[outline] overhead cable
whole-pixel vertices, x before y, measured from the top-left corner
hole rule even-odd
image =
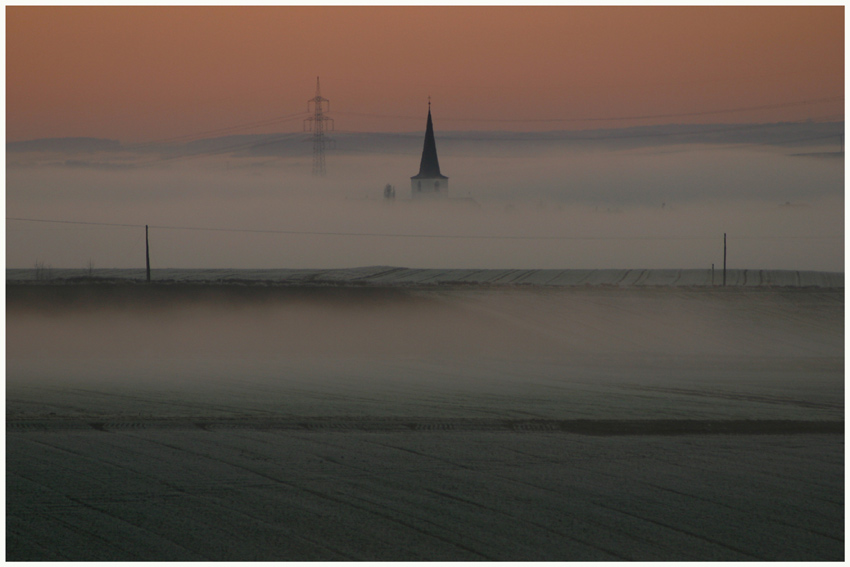
[[[388,233],[368,232],[308,231],[267,229],[252,229],[155,225],[91,222],[11,217],[6,217],[6,220],[31,222],[94,225],[121,227],[143,228],[147,225],[149,229],[199,231],[274,234],[322,236],[384,237],[405,238],[456,239],[497,240],[565,240],[580,241],[603,240],[714,240],[715,236],[563,236],[543,235],[539,236],[439,234]],[[843,238],[843,236],[737,236],[736,239],[826,239]]]

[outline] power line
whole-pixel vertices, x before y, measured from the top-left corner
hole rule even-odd
[[[88,225],[103,226],[126,227],[138,228],[139,227],[144,227],[145,225],[136,224],[116,223],[93,222],[61,220],[39,219],[28,218],[6,217],[6,220],[47,223],[71,224]]]
[[[273,144],[302,134],[300,133],[287,133],[264,140],[260,141],[244,142],[243,143],[190,154],[181,154],[157,158],[141,164],[142,165],[167,161],[205,157],[227,153],[235,151],[252,149]]]
[[[622,140],[646,138],[671,137],[710,134],[781,127],[788,124],[805,124],[806,120],[796,122],[763,124],[751,124],[710,129],[669,132],[655,132],[631,133],[597,136],[567,135],[535,137],[524,137],[520,136],[508,137],[448,135],[447,140],[468,141],[513,141],[517,142],[528,141],[540,142],[561,141],[589,141]],[[260,141],[245,142],[201,152],[162,157],[143,162],[139,165],[146,165],[160,162],[207,157],[242,150],[249,150],[277,143],[299,135],[301,133],[288,133]],[[810,138],[771,142],[775,144],[784,144],[822,139],[834,138],[840,134],[831,134]],[[355,148],[347,148],[346,152],[359,151],[365,153],[376,153],[371,150],[359,150]],[[367,132],[341,131],[346,134],[371,134]],[[407,152],[379,152],[407,155]]]
[[[777,77],[797,77],[824,73],[827,69],[810,66],[802,70],[755,73],[751,72],[731,76],[713,77],[702,76],[698,79],[684,80],[680,78],[654,81],[654,86],[664,88],[685,85],[707,85],[742,82],[764,82]],[[408,82],[408,84],[426,89],[432,89],[437,87],[446,91],[465,90],[481,92],[481,84],[468,84],[456,82],[444,82],[440,80],[424,82]],[[584,87],[594,90],[617,90],[632,89],[636,86],[632,83],[617,81],[604,81],[592,83],[584,83]],[[557,91],[564,88],[564,83],[560,81],[549,81],[547,82],[536,82],[534,88],[536,92],[547,91]],[[358,87],[362,87],[362,81],[357,80],[353,81],[338,77],[333,80],[335,85],[346,85]],[[389,89],[398,87],[398,81],[381,81],[371,80],[370,84],[384,87]]]
[[[203,138],[210,135],[221,134],[238,130],[251,129],[283,122],[287,122],[302,118],[307,115],[306,111],[287,115],[280,116],[243,124],[184,135],[152,140],[126,146],[127,149],[138,149],[162,143],[173,142],[184,140],[189,141],[195,138]]]
[[[796,122],[757,124],[747,124],[707,129],[695,129],[683,131],[643,132],[629,132],[605,135],[576,135],[569,133],[553,135],[533,136],[524,138],[520,136],[509,137],[471,136],[446,136],[450,140],[459,140],[482,141],[492,140],[497,141],[581,141],[622,140],[638,138],[669,137],[711,134],[777,128],[792,124],[806,124],[806,119]],[[652,128],[646,126],[642,128]]]
[[[560,142],[588,142],[650,138],[669,138],[740,132],[756,130],[778,129],[793,124],[808,124],[808,119],[799,121],[761,124],[747,124],[714,128],[706,128],[670,131],[650,132],[643,131],[635,132],[624,131],[614,134],[594,134],[588,135],[571,131],[536,133],[524,133],[510,136],[481,134],[477,135],[451,133],[444,133],[444,140],[450,142],[458,141],[487,142],[533,142],[537,143]],[[835,133],[790,140],[773,140],[761,142],[774,145],[786,144],[839,137],[841,133]],[[377,150],[344,147],[344,152],[376,153]],[[356,135],[361,134],[374,135],[370,132],[341,131],[342,134]],[[409,155],[410,152],[401,152],[379,151],[383,154]],[[394,136],[412,138],[414,134],[394,134]],[[753,142],[743,142],[735,145],[748,145]],[[652,126],[640,128],[655,128]],[[598,132],[597,129],[588,132]]]
[[[182,226],[166,225],[148,225],[150,229],[222,232],[324,236],[347,236],[444,239],[508,240],[555,240],[578,241],[613,240],[715,240],[715,236],[697,236],[691,237],[681,236],[551,236],[487,235],[436,234],[389,233],[367,232],[307,231],[266,229],[250,229]],[[139,228],[145,228],[145,224],[126,224],[59,220],[6,217],[6,220],[31,222],[94,225]],[[769,239],[794,240],[802,239],[807,240],[815,240],[845,238],[842,236],[736,236],[735,240]]]
[[[440,117],[440,121],[499,123],[516,123],[520,122],[543,123],[566,122],[602,122],[607,121],[689,117],[741,112],[756,110],[766,110],[833,102],[844,100],[844,95],[823,98],[764,105],[682,113],[671,113],[646,115],[603,117],[564,118],[522,119],[490,119],[468,118]],[[402,115],[391,115],[337,111],[333,114],[370,117],[421,120],[421,117]]]

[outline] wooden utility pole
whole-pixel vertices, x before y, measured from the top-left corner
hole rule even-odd
[[[727,255],[727,236],[724,232],[724,241],[723,264],[723,286],[726,286],[726,271],[727,259],[726,261]]]
[[[151,282],[150,262],[149,251],[148,228],[147,224],[145,228],[147,233],[145,234],[146,240],[146,276],[147,282]]]

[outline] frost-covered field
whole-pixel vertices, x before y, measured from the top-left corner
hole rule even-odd
[[[7,274],[7,558],[13,560],[337,560],[492,560],[839,560],[844,558],[844,274],[732,272],[726,288],[711,287],[703,271],[452,271],[367,268],[361,270],[276,272],[257,285],[259,279],[198,272],[167,278],[180,285],[104,284],[58,277],[16,285],[13,270]],[[534,283],[550,285],[455,285],[464,278],[473,283]]]

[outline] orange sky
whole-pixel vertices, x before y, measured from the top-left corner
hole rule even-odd
[[[11,141],[45,137],[94,136],[137,142],[198,133],[306,111],[318,74],[339,131],[414,131],[423,129],[428,96],[432,96],[435,126],[443,130],[544,130],[670,123],[843,119],[844,100],[811,102],[844,94],[844,7],[81,7],[7,7],[7,139]],[[555,122],[550,119],[587,119],[684,114],[765,106],[769,109],[649,119]],[[300,119],[237,133],[300,130]]]

